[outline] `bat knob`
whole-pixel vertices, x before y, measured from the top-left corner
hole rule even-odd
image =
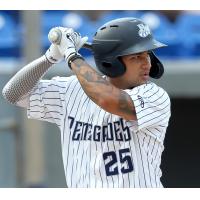
[[[62,35],[62,31],[61,33],[60,29],[56,28],[53,28],[49,31],[48,38],[51,43],[59,45],[61,40]]]

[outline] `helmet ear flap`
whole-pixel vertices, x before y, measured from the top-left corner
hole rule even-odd
[[[149,54],[150,56],[151,62],[150,77],[155,78],[153,79],[157,79],[161,78],[164,72],[164,67],[160,60],[159,60],[155,54],[151,51]]]
[[[112,78],[117,77],[118,77],[124,74],[126,70],[126,68],[124,64],[121,60],[120,58],[115,59],[111,62],[106,60],[102,61],[101,59],[95,58],[96,65],[97,65],[100,72],[107,76]]]

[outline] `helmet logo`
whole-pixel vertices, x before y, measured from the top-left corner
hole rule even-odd
[[[151,35],[151,32],[148,26],[149,25],[141,24],[136,25],[139,27],[139,31],[138,32],[139,36],[145,38],[143,37],[147,37],[150,33]]]

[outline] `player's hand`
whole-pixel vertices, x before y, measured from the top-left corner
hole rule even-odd
[[[57,46],[58,45],[52,44],[51,45],[47,51],[46,51],[45,55],[49,62],[53,63],[53,64],[61,62],[64,58],[64,57],[60,52]]]
[[[84,37],[82,38],[80,34],[76,32],[71,28],[58,27],[61,31],[62,35],[60,43],[58,46],[58,48],[61,54],[64,55],[65,59],[67,62],[68,63],[70,59],[71,58],[78,53],[78,52],[83,45],[87,42],[88,38],[89,37]]]

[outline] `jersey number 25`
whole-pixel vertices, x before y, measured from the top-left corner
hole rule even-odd
[[[103,155],[104,163],[109,157],[110,159],[105,165],[106,175],[109,176],[113,175],[117,175],[119,174],[119,170],[117,165],[116,167],[117,162],[118,164],[116,152],[115,151],[111,151],[109,152],[105,152]],[[130,152],[129,148],[125,148],[127,149],[120,149],[119,152],[119,158],[121,165],[126,164],[126,167],[124,166],[120,168],[122,174],[128,173],[134,170],[133,164],[132,161],[130,154]],[[114,166],[115,164],[115,168]]]

